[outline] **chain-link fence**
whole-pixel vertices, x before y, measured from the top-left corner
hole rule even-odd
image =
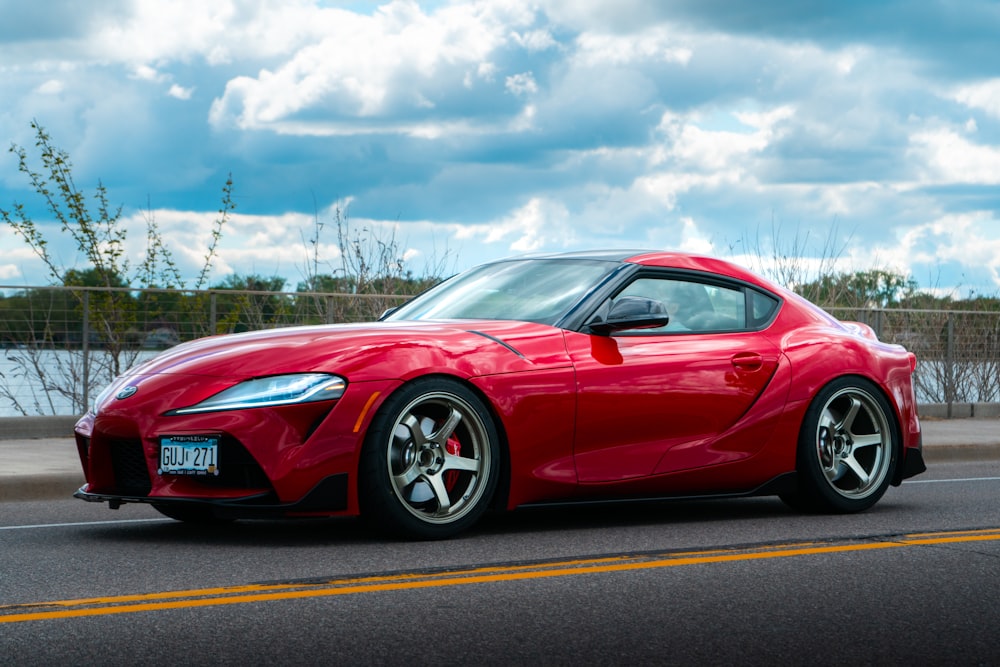
[[[172,345],[203,336],[283,326],[374,320],[385,310],[405,301],[409,296],[215,290],[203,291],[51,287],[47,288],[0,287],[0,417],[81,414],[99,389],[134,363]],[[872,326],[883,341],[902,344],[917,355],[916,390],[920,403],[1000,403],[1000,312],[881,309],[829,309],[838,319],[864,322]]]
[[[916,387],[919,403],[1000,403],[1000,313],[984,311],[879,309],[830,309],[831,314],[840,319],[864,322],[873,328],[881,340],[902,345],[917,355]]]
[[[308,292],[257,292],[230,290],[187,291],[183,290],[67,287],[15,288],[0,286],[0,335],[0,417],[32,415],[82,414],[98,389],[139,360],[175,344],[204,336],[303,324],[368,321],[410,297],[401,295],[312,293]]]

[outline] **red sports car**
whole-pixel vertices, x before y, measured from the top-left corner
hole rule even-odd
[[[148,503],[175,520],[206,521],[246,517],[360,515],[397,534],[426,539],[450,536],[473,525],[485,511],[558,501],[636,498],[778,495],[792,507],[814,511],[855,512],[871,507],[890,486],[925,470],[912,378],[917,359],[900,346],[879,342],[869,326],[838,321],[793,293],[722,260],[669,252],[595,252],[516,258],[482,265],[446,281],[372,323],[299,327],[206,338],[175,346],[117,379],[76,426],[76,439],[87,482],[75,496],[108,504]]]

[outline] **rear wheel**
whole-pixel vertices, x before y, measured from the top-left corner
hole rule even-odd
[[[359,487],[362,514],[381,529],[396,534],[425,539],[449,537],[473,525],[487,509],[497,485],[499,469],[499,437],[491,415],[477,395],[462,384],[445,377],[414,381],[393,394],[379,410],[368,433],[363,451]]]
[[[821,390],[807,410],[800,433],[797,453],[799,480],[799,489],[793,494],[782,495],[782,499],[793,508],[817,511],[849,513],[868,509],[881,498],[890,483],[900,448],[901,438],[892,408],[881,392],[867,380],[852,377],[835,380]]]

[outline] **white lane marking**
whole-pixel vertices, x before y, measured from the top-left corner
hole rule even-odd
[[[0,530],[34,529],[39,528],[68,527],[89,526],[100,525],[138,523],[165,522],[174,521],[171,519],[161,519],[155,518],[152,519],[114,520],[67,523],[43,524],[8,526],[0,526]]]
[[[916,480],[906,480],[903,484],[916,484],[939,483],[969,482],[982,481],[1000,481],[1000,477],[979,477],[977,478],[942,479]]]

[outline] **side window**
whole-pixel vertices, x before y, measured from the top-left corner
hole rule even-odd
[[[667,326],[655,329],[644,329],[641,333],[660,332],[736,331],[747,328],[745,290],[672,278],[639,277],[616,296],[640,296],[662,302],[671,318]]]
[[[751,318],[751,324],[755,327],[761,326],[768,322],[772,317],[779,304],[778,300],[771,296],[751,289],[750,294],[750,301],[752,313]]]

